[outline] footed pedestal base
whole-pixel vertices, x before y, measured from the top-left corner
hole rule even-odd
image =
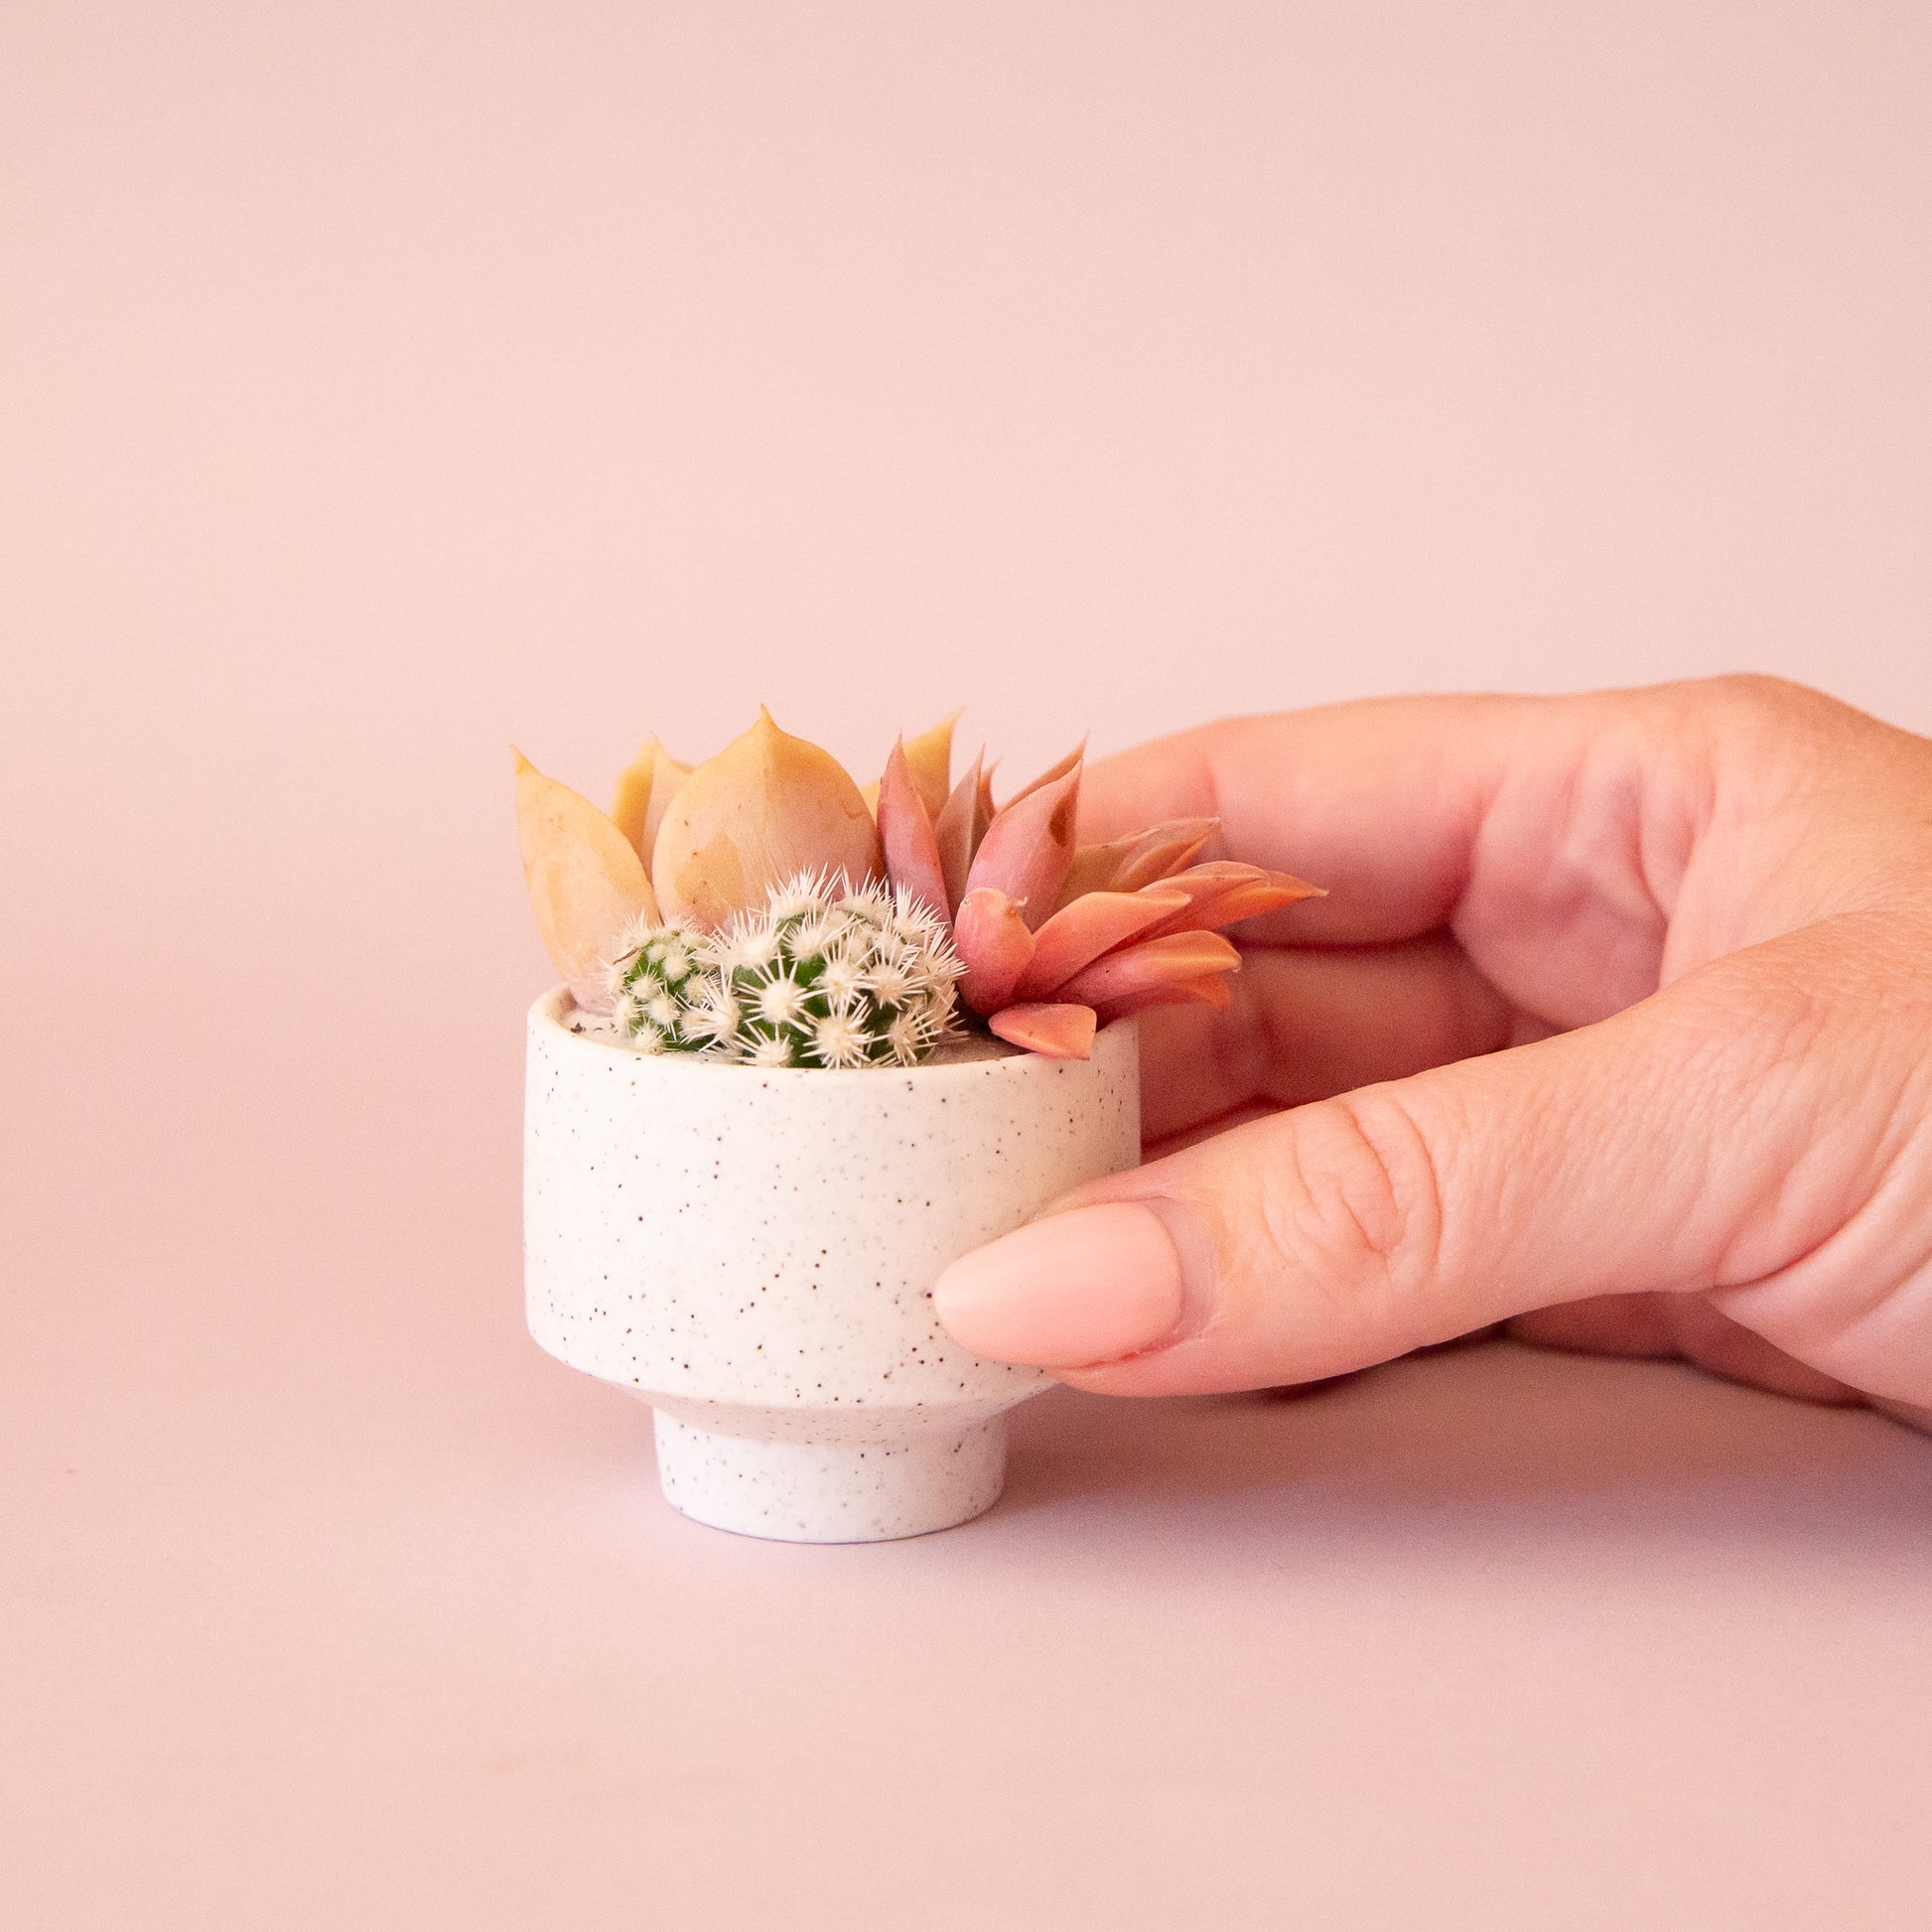
[[[655,1441],[660,1481],[665,1498],[680,1512],[706,1525],[761,1538],[803,1542],[864,1542],[907,1537],[951,1527],[981,1514],[997,1500],[1005,1480],[1006,1417],[977,1422],[964,1431],[927,1431],[860,1445],[779,1441],[701,1430],[660,1411],[655,1412]]]

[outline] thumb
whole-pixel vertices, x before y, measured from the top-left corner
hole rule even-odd
[[[1068,1196],[1041,1219],[953,1263],[934,1287],[936,1312],[958,1341],[985,1357],[1050,1366],[1081,1387],[1131,1395],[1205,1392],[1275,1385],[1346,1372],[1559,1301],[1646,1290],[1699,1291],[1757,1282],[1817,1248],[1871,1194],[1890,1150],[1871,1121],[1891,1110],[1868,1051],[1847,1050],[1832,1014],[1805,988],[1803,933],[1725,959],[1597,1026],[1267,1117]]]

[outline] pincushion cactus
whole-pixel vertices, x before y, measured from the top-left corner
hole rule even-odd
[[[636,920],[614,944],[606,973],[611,1028],[644,1052],[703,1051],[715,1041],[708,1028],[691,1025],[695,1011],[705,1006],[719,981],[710,961],[710,937],[688,921],[661,922],[651,915]]]
[[[775,1066],[912,1065],[964,1018],[1013,1044],[1057,1057],[1086,1057],[1098,1024],[1153,1005],[1196,1001],[1225,1008],[1240,952],[1217,929],[1319,893],[1284,873],[1226,861],[1195,863],[1219,821],[1180,820],[1100,846],[1075,842],[1082,754],[1079,749],[997,807],[983,756],[951,782],[951,721],[894,749],[877,786],[861,789],[827,752],[782,733],[763,711],[751,731],[694,770],[675,762],[652,738],[621,779],[611,816],[518,759],[518,801],[526,880],[544,941],[580,1008],[638,1048]]]
[[[877,885],[849,893],[822,875],[803,875],[773,890],[762,912],[737,914],[725,930],[709,935],[688,921],[639,925],[622,935],[609,973],[612,1030],[644,1052],[683,1051],[757,1066],[836,1068],[916,1063],[954,1031],[956,984],[963,970],[940,921],[900,891]]]

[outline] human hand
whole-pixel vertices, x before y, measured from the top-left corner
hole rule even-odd
[[[1159,817],[1219,814],[1230,853],[1327,884],[1332,895],[1246,927],[1232,1010],[1163,1009],[1142,1018],[1147,1166],[1076,1190],[1029,1226],[954,1263],[934,1289],[938,1314],[963,1345],[995,1359],[1038,1363],[1082,1389],[1133,1395],[1235,1390],[1328,1377],[1497,1323],[1547,1344],[1684,1356],[1713,1371],[1813,1400],[1870,1402],[1932,1426],[1932,745],[1798,687],[1749,677],[1573,698],[1418,698],[1228,722],[1147,746],[1095,766],[1084,785],[1082,837],[1099,839]]]

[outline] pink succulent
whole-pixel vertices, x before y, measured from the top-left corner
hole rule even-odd
[[[1231,999],[1225,976],[1239,967],[1239,951],[1215,929],[1317,895],[1320,890],[1286,874],[1230,862],[1192,863],[1219,825],[1213,818],[1175,821],[1106,845],[1078,848],[1074,835],[1083,753],[1076,751],[995,811],[980,759],[951,790],[934,818],[900,746],[896,746],[879,784],[878,827],[888,877],[949,922],[954,946],[967,968],[959,993],[997,1036],[1052,1057],[1086,1058],[1098,1025],[1154,1005],[1198,1002],[1225,1009]]]

